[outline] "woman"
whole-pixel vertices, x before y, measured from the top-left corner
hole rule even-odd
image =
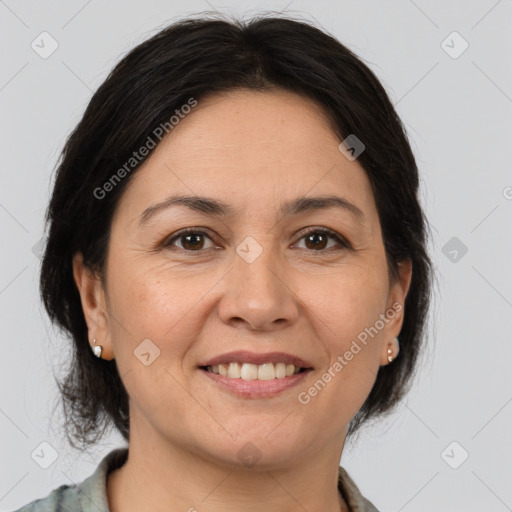
[[[431,263],[427,253],[426,219],[418,200],[418,170],[403,127],[381,84],[365,64],[334,38],[307,23],[283,18],[264,17],[245,22],[192,18],[171,25],[127,54],[96,92],[64,149],[48,211],[49,235],[41,273],[42,297],[50,317],[72,337],[75,350],[69,375],[61,385],[71,444],[85,446],[99,440],[110,424],[121,431],[129,446],[109,452],[92,475],[78,486],[63,485],[48,496],[24,506],[20,511],[95,510],[117,512],[174,510],[203,511],[376,511],[339,463],[346,440],[368,420],[392,410],[405,393],[423,341],[431,287]]]

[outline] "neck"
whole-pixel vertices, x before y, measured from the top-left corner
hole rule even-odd
[[[128,459],[122,467],[109,474],[107,485],[107,493],[110,512],[128,512],[146,510],[157,512],[172,510],[181,510],[189,512],[279,512],[295,512],[307,510],[322,510],[328,512],[349,512],[348,508],[338,490],[338,470],[344,439],[336,438],[314,453],[303,453],[292,461],[264,465],[260,462],[249,468],[240,462],[219,461],[209,457],[196,448],[173,444],[159,436],[149,429],[145,429],[139,424],[137,429],[131,429]]]

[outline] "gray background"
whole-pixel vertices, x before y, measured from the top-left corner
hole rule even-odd
[[[265,10],[285,10],[320,24],[366,60],[386,87],[408,131],[422,175],[422,197],[434,234],[431,250],[439,277],[429,333],[430,343],[413,389],[395,415],[366,429],[355,443],[348,445],[341,460],[364,494],[383,511],[512,511],[512,395],[511,362],[512,274],[510,270],[512,197],[511,150],[512,74],[510,70],[512,1],[454,1],[396,0],[391,2],[303,1],[246,2],[189,0],[181,1],[147,0],[140,2],[66,0],[48,2],[0,0],[0,113],[1,123],[0,224],[1,228],[0,305],[2,342],[0,405],[0,511],[7,511],[47,494],[61,484],[79,482],[92,473],[100,459],[123,440],[115,434],[84,454],[69,449],[59,427],[60,410],[53,412],[58,400],[53,374],[60,375],[69,357],[67,345],[49,324],[39,302],[37,245],[43,234],[43,219],[54,165],[67,135],[78,121],[90,97],[122,55],[168,23],[186,14],[215,9],[225,13],[247,16]],[[59,43],[56,51],[45,60],[31,48],[31,42],[50,50],[50,39],[41,40],[43,30]],[[33,453],[52,453],[43,442],[49,443],[59,456],[47,470]],[[463,41],[450,33],[457,31],[470,46],[461,54]]]

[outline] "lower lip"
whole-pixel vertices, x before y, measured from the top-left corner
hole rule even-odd
[[[199,370],[214,382],[227,389],[244,398],[258,398],[275,396],[281,392],[296,386],[303,382],[304,380],[311,371],[311,368],[288,377],[271,379],[272,380],[247,380],[230,378],[201,369]]]

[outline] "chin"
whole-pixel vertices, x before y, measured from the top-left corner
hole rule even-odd
[[[278,435],[274,435],[275,425],[271,426],[262,425],[258,428],[252,428],[250,435],[247,431],[239,435],[233,435],[233,439],[227,435],[215,442],[214,438],[209,437],[207,441],[212,444],[205,449],[216,462],[229,466],[259,470],[268,470],[286,466],[297,456],[297,446],[301,446],[301,442],[290,432],[282,432]]]

